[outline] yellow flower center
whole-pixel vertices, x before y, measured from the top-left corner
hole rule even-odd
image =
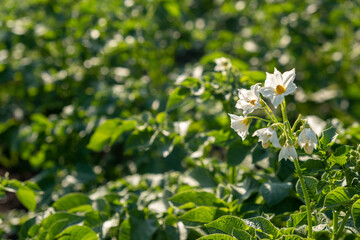
[[[285,92],[285,88],[283,86],[279,85],[277,85],[276,89],[276,93],[279,94],[279,95],[284,93]]]
[[[256,100],[251,100],[249,103],[253,105],[255,105]]]
[[[247,118],[243,119],[242,122],[243,124],[247,125],[249,121],[248,120]]]

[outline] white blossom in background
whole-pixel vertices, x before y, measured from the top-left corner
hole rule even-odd
[[[298,139],[299,146],[304,149],[304,150],[307,154],[311,154],[312,153],[315,148],[316,150],[318,139],[317,141],[317,137],[314,131],[310,128],[306,127],[301,132]]]
[[[213,69],[216,71],[222,72],[223,75],[225,75],[227,71],[231,69],[232,65],[231,61],[230,60],[230,59],[223,57],[219,58],[218,58],[214,60],[216,64],[215,68]]]
[[[270,145],[270,141],[272,143],[273,147],[280,148],[281,148],[275,129],[271,127],[269,127],[265,128],[259,129],[254,132],[252,136],[257,136],[259,137],[259,141],[262,142],[262,146],[265,148],[266,148]]]
[[[230,116],[231,124],[231,128],[235,130],[242,139],[244,141],[249,132],[248,131],[251,121],[251,120],[245,117],[232,114],[229,113],[228,115]]]
[[[278,159],[279,161],[283,159],[288,159],[292,161],[296,158],[297,160],[298,156],[297,153],[293,145],[289,144],[286,144],[281,148]]]
[[[271,74],[267,72],[266,73],[265,87],[263,87],[260,91],[263,96],[270,99],[271,102],[274,106],[276,108],[283,102],[284,98],[284,96],[288,95],[294,92],[296,88],[296,86],[293,81],[294,81],[296,75],[295,73],[295,69],[285,72],[283,74],[279,72],[275,67],[274,70],[274,74]]]
[[[251,113],[256,109],[260,107],[261,108],[259,91],[261,87],[260,88],[260,83],[253,85],[250,90],[244,89],[239,89],[239,99],[237,102],[235,107],[243,110],[243,114],[246,116]]]

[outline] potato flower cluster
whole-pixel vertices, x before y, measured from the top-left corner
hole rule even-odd
[[[275,67],[273,74],[266,72],[266,79],[263,87],[258,83],[250,87],[250,89],[238,89],[239,99],[234,107],[242,110],[244,115],[240,116],[233,114],[229,114],[231,122],[231,128],[235,130],[244,141],[249,133],[249,128],[252,119],[259,119],[268,123],[267,127],[256,130],[252,136],[257,136],[265,149],[271,145],[275,148],[281,148],[278,160],[285,159],[293,160],[298,158],[297,152],[294,145],[297,145],[301,148],[308,154],[312,154],[313,150],[317,148],[318,140],[316,134],[304,120],[301,120],[301,114],[291,128],[287,117],[285,96],[292,94],[297,88],[294,82],[296,74],[294,69],[281,73]],[[218,66],[214,69],[222,72],[230,70],[231,66],[230,60],[226,60],[222,58],[221,61],[217,60],[216,63],[222,64],[222,68]],[[281,106],[283,121],[280,122],[268,104],[263,98],[267,98],[275,109]],[[269,119],[265,119],[255,116],[249,116],[257,109],[263,109],[266,113]],[[294,131],[299,123],[303,123],[298,131]],[[278,141],[280,136],[285,141]]]

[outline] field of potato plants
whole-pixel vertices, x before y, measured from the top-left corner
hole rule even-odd
[[[0,240],[250,240],[265,239],[298,240],[305,239],[360,240],[360,0],[250,0],[77,0],[0,0]]]

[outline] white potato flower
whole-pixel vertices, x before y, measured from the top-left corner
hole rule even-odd
[[[297,153],[293,145],[289,144],[286,144],[281,148],[278,159],[280,161],[282,159],[288,159],[292,161],[296,158],[297,160],[298,156]]]
[[[222,72],[223,75],[225,75],[227,71],[231,69],[232,65],[231,61],[230,60],[230,59],[223,57],[219,58],[218,58],[214,60],[216,64],[215,68],[214,69],[215,71],[219,71]]]
[[[243,114],[246,116],[251,113],[256,109],[260,107],[261,107],[260,100],[259,89],[260,91],[260,83],[259,83],[252,86],[251,86],[250,90],[244,89],[240,89],[238,90],[239,94],[239,99],[237,102],[235,107],[243,110]]]
[[[304,149],[304,150],[307,154],[311,154],[312,153],[315,148],[316,150],[318,140],[317,139],[315,132],[312,129],[308,127],[305,127],[301,132],[298,139],[299,146]]]
[[[295,69],[285,72],[282,75],[275,67],[274,69],[274,74],[269,74],[271,73],[266,72],[267,77],[266,75],[265,85],[264,87],[260,89],[261,94],[265,97],[270,99],[271,102],[274,106],[276,108],[283,102],[284,96],[288,95],[294,92],[296,88],[296,86],[293,81],[294,81],[296,75],[295,73]]]
[[[265,148],[266,148],[270,145],[270,141],[275,148],[281,148],[275,129],[272,127],[268,127],[266,128],[259,129],[254,132],[253,136],[258,136],[260,141],[262,142],[262,146]]]
[[[229,113],[228,115],[230,116],[231,124],[231,128],[235,130],[242,139],[244,141],[249,132],[248,131],[251,121],[251,119],[246,118],[246,117],[234,115]]]

